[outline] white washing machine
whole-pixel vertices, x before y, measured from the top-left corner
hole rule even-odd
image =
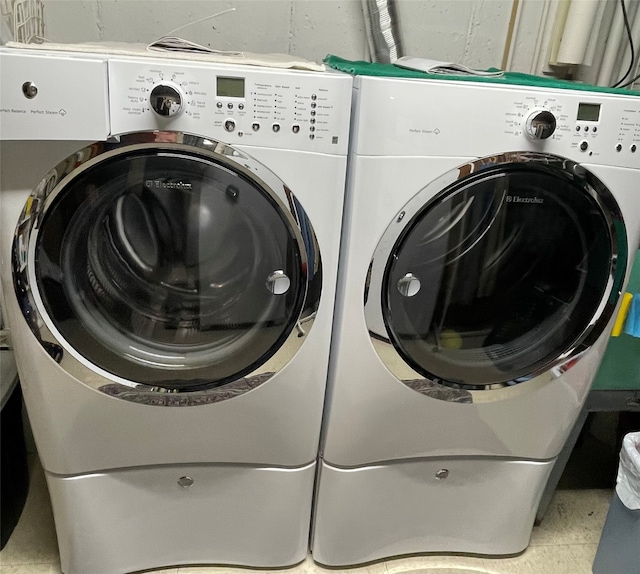
[[[640,98],[615,94],[465,82],[358,77],[355,81],[353,127],[341,263],[312,546],[315,561],[329,565],[355,564],[407,553],[430,552],[513,554],[527,547],[537,507],[547,478],[585,399],[605,347],[615,308],[640,237]]]
[[[332,324],[346,167],[352,78],[341,74],[198,63],[162,58],[3,49],[1,54],[2,212],[2,275],[13,341],[31,423],[52,499],[63,572],[109,574],[191,563],[215,563],[265,567],[286,566],[305,559]]]

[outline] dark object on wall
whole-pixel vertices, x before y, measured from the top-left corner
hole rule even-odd
[[[2,408],[0,418],[0,551],[6,545],[21,515],[27,495],[29,482],[22,419],[22,395],[20,385],[17,384],[6,403]]]

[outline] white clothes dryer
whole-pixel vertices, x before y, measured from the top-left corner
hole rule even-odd
[[[338,294],[312,542],[313,559],[329,566],[362,563],[394,555],[422,552],[511,554],[527,547],[539,500],[555,460],[578,415],[603,353],[630,261],[640,241],[640,98],[618,94],[453,81],[361,77],[355,78],[353,126]]]
[[[124,56],[5,49],[1,51],[2,115],[2,275],[12,335],[27,406],[52,499],[63,572],[109,574],[191,563],[215,563],[276,568],[302,561],[306,555],[332,323],[346,169],[352,78],[341,74],[180,61],[166,56]]]

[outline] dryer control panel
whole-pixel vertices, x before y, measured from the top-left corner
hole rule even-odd
[[[538,151],[563,156],[579,162],[634,168],[640,167],[640,97],[627,94],[551,88],[545,90],[532,86],[507,86],[495,84],[465,82],[358,77],[355,82],[357,105],[355,122],[360,118],[354,149],[358,155],[393,156],[422,156],[475,157],[508,151]]]
[[[141,58],[137,59],[110,59],[108,63],[111,127],[112,134],[155,129],[183,131],[231,143],[339,154],[346,153],[348,141],[348,116],[350,112],[351,77],[331,72],[312,72],[243,66],[236,66]]]
[[[640,98],[606,93],[585,93],[577,91],[566,91],[561,94],[554,93],[544,94],[532,93],[505,103],[509,106],[505,112],[505,134],[519,137],[523,134],[535,138],[530,127],[532,117],[538,118],[544,116],[553,126],[547,136],[550,140],[543,150],[583,160],[586,158],[597,163],[599,159],[613,165],[636,167],[640,165]]]

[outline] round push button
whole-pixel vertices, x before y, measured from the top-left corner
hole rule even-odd
[[[35,98],[38,92],[38,88],[34,83],[29,81],[30,82],[25,82],[22,86],[22,93],[27,99],[31,99]]]
[[[183,476],[178,479],[178,485],[182,488],[189,488],[194,485],[195,480],[188,476]]]
[[[236,125],[234,120],[230,119],[229,119],[224,122],[224,129],[228,132],[233,132],[235,129]]]

